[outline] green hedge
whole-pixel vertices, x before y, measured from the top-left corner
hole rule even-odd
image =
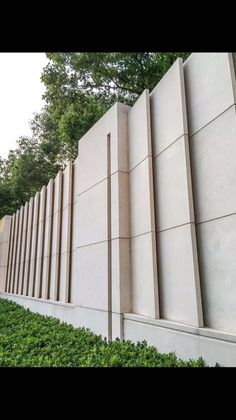
[[[174,353],[164,354],[159,354],[154,347],[148,346],[146,342],[135,344],[129,341],[123,341],[117,340],[111,343],[107,343],[101,336],[97,336],[89,330],[84,328],[76,328],[51,317],[47,317],[33,313],[16,304],[0,298],[0,367],[8,367],[6,366],[14,367],[205,367],[204,363],[202,359],[192,360],[185,362],[177,358]]]

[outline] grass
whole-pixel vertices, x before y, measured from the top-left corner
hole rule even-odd
[[[135,344],[130,341],[124,341],[116,340],[109,343],[100,336],[96,335],[89,330],[84,328],[75,328],[52,317],[48,317],[33,313],[14,303],[0,298],[0,367],[205,367],[204,361],[201,358],[196,360],[183,361],[177,358],[174,353],[164,354],[158,353],[156,349],[145,342]]]

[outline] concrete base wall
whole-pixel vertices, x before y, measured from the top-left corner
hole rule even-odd
[[[124,314],[124,339],[136,342],[146,340],[149,345],[153,345],[161,353],[175,352],[178,357],[184,360],[194,359],[202,357],[208,366],[214,366],[217,362],[222,366],[229,367],[231,366],[236,367],[236,334],[229,334],[220,332],[212,329],[191,327],[186,325],[171,322],[164,320],[156,320],[133,314]]]

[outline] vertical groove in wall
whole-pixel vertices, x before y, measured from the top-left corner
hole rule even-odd
[[[19,240],[19,249],[17,257],[17,268],[16,279],[17,277],[16,289],[15,293],[18,294],[19,292],[20,274],[21,256],[22,249],[23,231],[24,212],[25,210],[23,206],[22,205],[20,212],[20,221]]]
[[[25,209],[24,213],[25,217],[25,224],[23,220],[23,228],[24,229],[25,226],[25,234],[23,230],[23,235],[22,233],[24,240],[22,246],[22,252],[23,258],[21,258],[22,260],[22,265],[20,273],[21,273],[18,292],[19,294],[23,294],[24,284],[24,279],[25,263],[26,255],[27,237],[27,228],[28,222],[29,206],[27,202],[25,205]]]
[[[11,250],[12,239],[13,229],[13,217],[11,217],[10,228],[10,232],[8,246],[7,264],[6,274],[5,285],[5,292],[9,291],[8,290],[9,273],[10,269],[10,262],[11,254],[10,256]]]
[[[39,238],[39,247],[40,245],[39,254],[39,269],[38,286],[37,297],[41,298],[42,296],[42,276],[43,270],[44,256],[44,252],[45,232],[45,215],[46,209],[47,191],[45,185],[42,189],[41,193],[42,207],[42,212],[41,219],[40,223],[42,223],[41,232],[41,238]]]
[[[40,193],[38,193],[38,201],[36,197],[35,212],[36,216],[35,225],[35,235],[33,247],[33,251],[32,270],[32,297],[36,296],[35,295],[35,291],[36,271],[37,254],[38,246],[38,240],[39,220],[39,212],[41,197],[40,198]],[[34,225],[33,228],[34,230]]]
[[[29,214],[27,230],[27,235],[28,249],[29,249],[27,257],[28,257],[25,274],[25,295],[28,296],[29,294],[30,274],[30,268],[32,249],[32,241],[33,229],[34,209],[34,199],[31,200],[32,204],[29,209]]]
[[[108,257],[108,341],[112,341],[112,271],[111,248],[112,244],[111,239],[111,136],[109,133],[107,136],[107,237],[108,243],[107,241]]]
[[[72,260],[71,262],[72,250],[72,232],[73,210],[73,200],[74,178],[74,167],[71,161],[69,164],[69,186],[68,184],[69,192],[69,198],[68,215],[67,226],[68,230],[67,237],[67,256],[66,265],[67,263],[66,270],[66,282],[65,301],[66,303],[70,303],[71,299],[71,268]]]
[[[50,194],[49,215],[49,219],[48,224],[49,222],[48,231],[48,238],[45,239],[48,241],[48,256],[46,259],[46,276],[45,291],[45,295],[46,299],[50,299],[50,293],[51,273],[51,264],[52,244],[53,223],[54,199],[54,183],[52,179],[50,182]]]
[[[12,272],[11,287],[11,293],[14,293],[15,286],[16,280],[15,278],[16,264],[17,249],[18,241],[19,221],[19,210],[17,210],[16,215],[16,224],[15,239],[13,255],[13,268]]]
[[[55,280],[55,284],[54,299],[59,302],[60,296],[60,279],[61,247],[61,241],[62,219],[62,209],[63,187],[63,174],[60,170],[59,175],[58,183],[59,181],[58,196],[58,212],[56,217],[58,217],[57,232],[56,254],[56,261]]]

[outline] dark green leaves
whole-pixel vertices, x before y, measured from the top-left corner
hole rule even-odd
[[[135,344],[130,341],[121,341],[118,339],[109,343],[85,328],[76,328],[51,317],[45,317],[41,315],[30,312],[17,305],[6,300],[0,299],[0,367],[14,367],[18,366],[25,367],[204,367],[204,363],[202,359],[192,360],[185,362],[177,358],[174,353],[164,354],[159,354],[155,348],[150,346],[145,342]]]

